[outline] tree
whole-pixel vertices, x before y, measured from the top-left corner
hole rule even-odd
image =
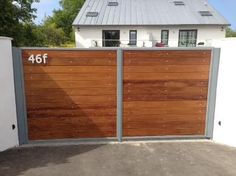
[[[2,36],[6,36],[11,37],[15,40],[13,40],[13,45],[20,46],[18,45],[23,45],[25,40],[28,35],[22,35],[25,31],[26,27],[28,30],[29,24],[32,24],[32,20],[36,17],[35,15],[36,9],[32,8],[32,3],[35,2],[39,2],[39,0],[0,0],[0,35]]]
[[[26,23],[22,25],[22,28],[20,34],[20,40],[19,44],[22,46],[41,46],[43,41],[37,36],[40,34],[36,33],[37,26],[35,24],[31,23]]]
[[[226,31],[226,37],[236,37],[236,31],[232,30],[231,28],[227,28]]]
[[[63,32],[62,28],[57,28],[55,24],[51,23],[53,24],[46,24],[38,27],[38,31],[37,29],[38,35],[38,39],[42,38],[44,42],[43,43],[44,46],[59,46],[66,42],[66,39],[64,31]]]
[[[74,20],[83,4],[84,4],[85,0],[61,0],[60,3],[62,9],[56,10],[54,10],[53,16],[48,18],[45,22],[46,24],[51,23],[55,24],[57,28],[61,28],[63,30],[68,41],[74,41],[73,29],[72,26],[73,20]]]
[[[35,13],[36,9],[32,8],[32,3],[40,1],[38,0],[0,0],[0,36],[4,36],[13,37],[13,46],[59,46],[66,43],[74,41],[74,34],[72,26],[73,21],[78,13],[83,4],[85,0],[60,0],[61,9],[55,10],[52,16],[46,18],[43,24],[37,25],[33,23],[33,19],[36,17]]]

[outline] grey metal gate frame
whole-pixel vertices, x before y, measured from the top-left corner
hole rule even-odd
[[[212,139],[213,135],[214,121],[215,106],[217,86],[218,74],[219,65],[220,59],[220,49],[218,48],[207,47],[187,48],[88,48],[90,49],[78,48],[69,49],[63,48],[32,48],[26,47],[28,48],[13,48],[13,57],[14,75],[15,83],[16,103],[17,113],[18,127],[19,141],[20,145],[29,143],[28,135],[27,116],[24,85],[24,78],[22,58],[22,49],[39,50],[59,50],[72,51],[95,50],[113,50],[117,51],[117,138],[99,138],[79,139],[75,139],[82,142],[87,141],[98,142],[103,140],[106,141],[116,141],[120,142],[130,140],[149,140],[172,139]],[[122,131],[123,131],[123,75],[123,51],[127,50],[155,51],[184,50],[182,51],[189,50],[209,50],[212,52],[212,56],[209,77],[208,98],[206,118],[206,127],[204,136],[159,136],[127,137],[123,137]]]
[[[18,128],[19,144],[27,144],[29,140],[28,139],[28,132],[27,117],[26,102],[25,98],[24,81],[23,65],[22,60],[22,50],[19,48],[17,48],[13,47],[13,61],[14,75],[16,103],[17,120]]]

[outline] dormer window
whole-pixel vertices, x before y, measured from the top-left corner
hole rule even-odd
[[[174,5],[177,6],[184,6],[186,4],[182,1],[174,1]]]
[[[98,12],[87,12],[86,17],[97,17],[98,16]]]
[[[118,2],[114,1],[109,1],[108,4],[108,6],[118,6]]]
[[[200,15],[203,16],[213,16],[213,14],[209,11],[199,11]]]

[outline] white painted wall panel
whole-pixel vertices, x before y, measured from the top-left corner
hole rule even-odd
[[[13,67],[12,52],[11,39],[2,37],[0,37],[0,54],[1,52],[0,59],[0,151],[6,150],[7,149],[18,145],[19,144],[18,139],[18,132],[17,125],[16,110],[15,95],[14,84]],[[12,126],[14,124],[16,128],[13,131]]]
[[[221,48],[221,56],[219,70],[218,86],[217,88],[216,105],[215,114],[214,131],[213,140],[220,143],[236,147],[236,38],[234,39],[229,39],[219,40],[213,41],[213,46]],[[221,125],[218,123],[221,122]]]

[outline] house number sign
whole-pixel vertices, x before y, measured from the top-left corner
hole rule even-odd
[[[47,63],[48,55],[47,53],[43,54],[39,54],[33,55],[35,54],[30,55],[30,58],[29,56],[28,61],[32,63],[33,64],[46,64]]]

